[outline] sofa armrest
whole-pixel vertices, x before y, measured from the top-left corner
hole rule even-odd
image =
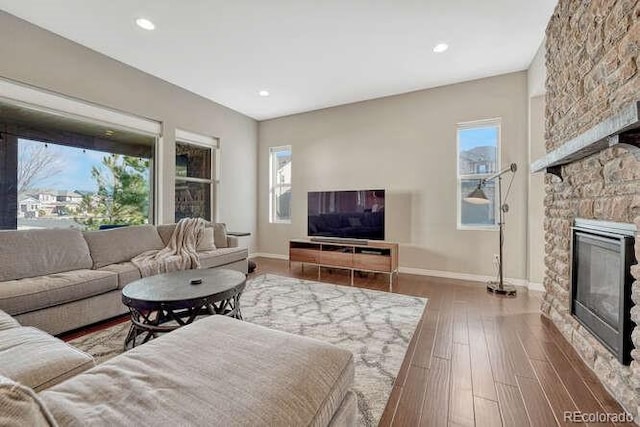
[[[230,236],[228,235],[227,237],[227,241],[228,247],[239,247],[239,238],[235,236]]]

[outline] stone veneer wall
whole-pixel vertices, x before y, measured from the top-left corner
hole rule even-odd
[[[545,139],[547,150],[551,151],[612,115],[629,102],[640,101],[640,0],[594,0],[590,1],[560,0],[547,28]],[[631,366],[623,366],[587,331],[570,316],[570,228],[577,217],[640,224],[640,162],[627,149],[611,148],[600,153],[562,167],[563,180],[548,174],[546,178],[545,217],[545,291],[542,310],[554,323],[619,402],[640,420],[640,328],[636,327],[632,335],[634,347]],[[634,266],[631,271],[637,280],[633,285],[632,321],[640,325],[640,267]],[[636,256],[640,260],[640,235],[636,241]]]

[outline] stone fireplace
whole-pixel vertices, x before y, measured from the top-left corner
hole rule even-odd
[[[571,279],[572,289],[571,314],[613,354],[621,364],[628,365],[631,360],[631,334],[632,324],[630,315],[631,303],[631,285],[633,281],[630,271],[631,266],[637,263],[634,255],[635,225],[592,220],[576,219],[572,232],[572,260]]]
[[[632,350],[629,365],[623,364],[586,328],[571,313],[571,259],[572,227],[576,218],[635,224],[640,229],[640,164],[637,147],[640,140],[638,106],[640,98],[640,0],[581,1],[560,0],[546,30],[546,53],[545,136],[547,156],[532,165],[532,169],[546,170],[545,183],[545,292],[542,307],[543,314],[549,317],[614,397],[639,421],[640,417],[640,327],[640,269],[637,265],[630,268],[635,281],[631,285]],[[640,239],[636,235],[635,257],[640,258]]]

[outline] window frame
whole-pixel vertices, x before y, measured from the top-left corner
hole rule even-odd
[[[125,142],[112,141],[103,139],[98,136],[66,130],[46,124],[23,124],[9,120],[5,121],[0,120],[0,132],[2,136],[0,152],[11,151],[11,162],[15,163],[15,172],[11,169],[7,169],[7,173],[16,173],[19,166],[19,145],[21,140],[30,143],[39,143],[104,153],[105,154],[117,154],[125,156],[142,157],[149,161],[148,172],[148,183],[149,187],[148,200],[147,224],[157,224],[157,203],[155,198],[156,190],[158,185],[155,178],[155,173],[157,153],[158,137],[153,135],[136,132],[154,139],[151,144],[143,146],[149,148],[142,151],[148,151],[149,157],[135,151],[139,150],[133,147],[133,151],[122,148],[130,145]],[[20,207],[18,205],[20,195],[16,189],[15,194],[10,195],[5,198],[9,205],[15,205],[17,208],[15,212],[15,222],[11,219],[13,215],[7,216],[8,210],[2,213],[3,218],[0,222],[0,229],[19,230],[18,224]],[[59,113],[58,115],[67,119],[74,120],[82,123],[95,124],[96,122],[75,117],[67,114]],[[113,129],[124,129],[117,125],[109,125]],[[40,111],[49,114],[55,113],[44,109]],[[15,103],[11,105],[20,105],[30,108],[23,103]],[[14,222],[9,227],[9,221]],[[12,202],[15,196],[15,203]]]
[[[277,204],[275,200],[276,196],[276,189],[288,188],[291,193],[292,191],[292,180],[287,184],[278,184],[277,182],[274,184],[276,172],[274,160],[277,152],[289,151],[290,155],[291,168],[293,158],[291,145],[284,145],[280,146],[268,147],[269,163],[269,204],[268,219],[270,224],[291,224],[291,215],[289,219],[279,219],[275,210]]]
[[[501,163],[502,120],[499,116],[495,118],[478,120],[465,122],[461,122],[456,125],[456,178],[457,196],[456,200],[457,208],[457,230],[491,231],[498,230],[499,226],[499,218],[498,211],[500,203],[496,184],[496,190],[494,193],[494,224],[485,225],[479,224],[462,224],[462,182],[465,180],[483,180],[499,171]],[[460,174],[460,131],[464,130],[480,128],[491,128],[496,126],[498,131],[496,149],[496,169],[494,172],[479,174]]]
[[[176,129],[175,138],[175,144],[181,144],[194,146],[209,149],[211,154],[210,165],[210,178],[199,178],[184,176],[178,176],[175,167],[175,155],[173,160],[174,164],[174,190],[178,181],[187,182],[201,183],[210,185],[210,222],[217,222],[218,218],[218,202],[217,197],[218,193],[219,177],[220,139],[216,137],[208,136],[180,129]],[[175,221],[175,205],[174,207],[174,223]],[[175,193],[174,195],[174,204],[175,202]]]
[[[150,184],[151,188],[149,198],[149,224],[156,224],[163,223],[162,209],[163,177],[163,169],[161,165],[164,158],[164,148],[162,133],[163,125],[160,121],[154,120],[127,112],[92,103],[76,98],[0,77],[0,98],[5,102],[61,117],[132,132],[149,136],[154,138],[153,155],[150,161]],[[10,130],[5,123],[0,126],[0,131],[5,139],[15,138],[15,153],[7,147],[8,143],[0,144],[0,155],[5,156],[17,156],[17,136],[5,134]],[[6,228],[7,218],[0,213],[0,229]],[[17,206],[17,201],[13,204],[14,198],[10,195],[4,200]],[[26,138],[44,141],[31,135],[20,135]],[[5,190],[6,183],[0,182],[0,189]],[[58,144],[62,141],[49,141]],[[75,143],[65,145],[78,146]]]

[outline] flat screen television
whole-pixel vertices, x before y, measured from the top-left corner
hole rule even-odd
[[[385,240],[385,189],[375,190],[323,191],[308,192],[308,236],[313,237],[376,240]]]

